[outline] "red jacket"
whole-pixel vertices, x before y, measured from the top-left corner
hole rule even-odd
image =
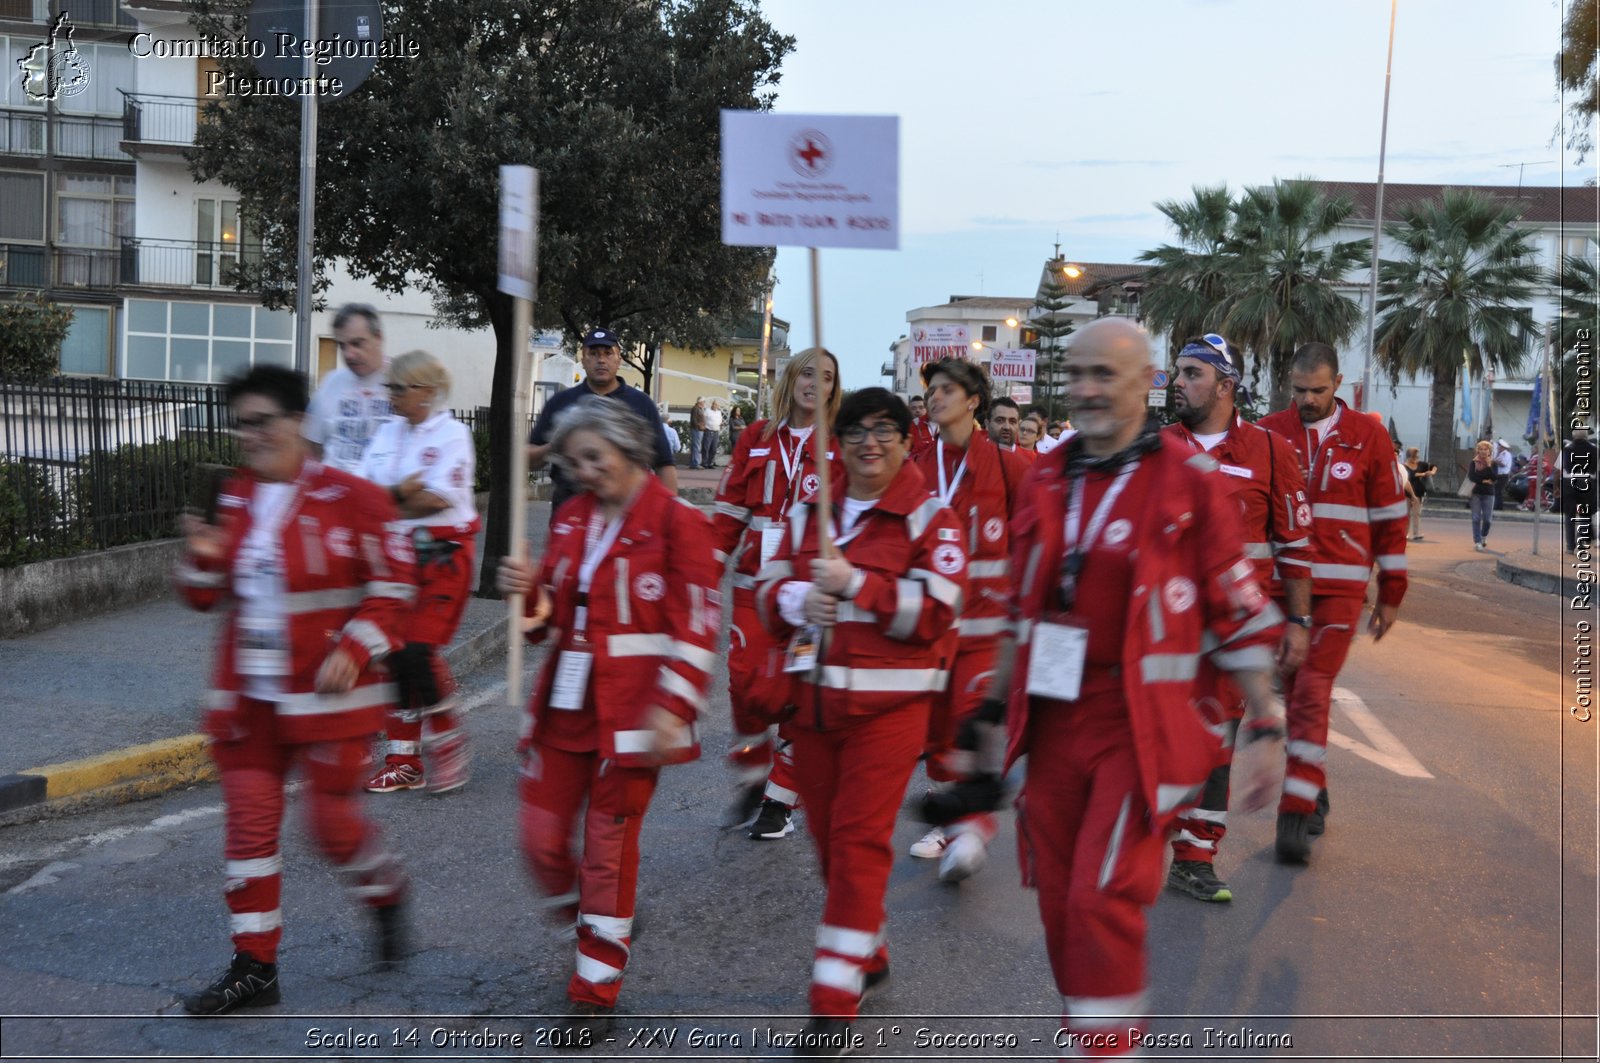
[[[691,724],[689,744],[667,753],[666,762],[686,762],[699,756],[698,718],[705,709],[721,616],[720,567],[713,556],[709,524],[696,508],[676,498],[652,475],[625,516],[616,541],[596,569],[587,596],[587,637],[594,656],[588,680],[599,727],[601,756],[628,767],[650,763],[648,722],[652,708],[663,707]],[[579,576],[591,521],[599,506],[593,493],[585,492],[568,499],[557,514],[537,580],[550,593],[554,609],[545,626],[528,634],[529,642],[551,638],[562,648],[576,620]],[[539,738],[541,710],[550,698],[560,653],[551,651],[532,694],[523,740]]]
[[[280,524],[291,673],[283,679],[284,696],[275,703],[279,734],[285,742],[314,742],[374,733],[381,728],[382,711],[395,701],[396,690],[386,673],[368,666],[403,644],[401,636],[415,596],[414,551],[410,537],[396,527],[397,511],[385,491],[373,484],[310,459],[303,465],[294,496]],[[224,557],[210,560],[186,553],[174,573],[176,584],[191,608],[207,612],[230,594],[236,558],[252,523],[249,506],[261,481],[244,469],[224,483],[219,499],[219,520],[225,536]],[[232,720],[244,682],[236,671],[235,610],[223,625],[204,721],[206,732],[223,741],[239,737]],[[362,670],[354,689],[340,696],[314,693],[314,680],[325,659],[337,648],[346,651]]]
[[[1338,417],[1313,454],[1307,431],[1294,407],[1263,417],[1257,424],[1281,435],[1294,445],[1312,504],[1314,560],[1311,567],[1313,596],[1364,598],[1372,566],[1377,564],[1379,602],[1398,606],[1407,588],[1406,534],[1408,513],[1404,481],[1387,431],[1377,422],[1337,400]]]
[[[909,457],[913,460],[919,459],[925,450],[932,447],[933,443],[937,436],[937,428],[925,417],[912,419],[909,440]]]
[[[1159,827],[1192,800],[1215,763],[1219,744],[1190,699],[1203,649],[1220,669],[1272,669],[1272,647],[1282,630],[1282,616],[1265,595],[1238,546],[1242,538],[1236,507],[1228,498],[1210,457],[1193,453],[1177,439],[1163,435],[1161,449],[1143,456],[1118,503],[1118,512],[1132,508],[1132,596],[1122,637],[1121,674],[1145,796]],[[1017,586],[1017,650],[1008,707],[1008,764],[1028,750],[1031,701],[1026,689],[1033,625],[1052,613],[1064,555],[1064,527],[1070,482],[1063,473],[1070,447],[1062,445],[1036,462],[1021,490],[1012,531],[1012,568],[1023,575]]]
[[[981,431],[974,431],[967,444],[965,469],[950,506],[962,529],[967,556],[968,591],[957,627],[961,641],[987,642],[1009,633],[1008,606],[1010,594],[1009,528],[1017,492],[1031,465],[1020,453],[1002,450]],[[938,441],[914,460],[931,492],[935,491],[939,482]]]
[[[820,698],[801,697],[798,723],[819,728],[840,725],[853,717],[890,711],[928,698],[948,685],[947,636],[960,612],[967,582],[962,536],[953,513],[929,494],[920,472],[908,460],[884,494],[846,536],[836,538],[841,555],[858,569],[852,594],[840,606],[838,621],[824,641],[821,673],[824,689]],[[793,582],[809,582],[810,561],[819,556],[814,507],[805,504],[790,511],[790,535],[761,574],[756,605],[766,626],[778,637],[787,639],[795,628],[780,616],[776,599],[782,587]]]
[[[1264,588],[1272,585],[1276,573],[1279,578],[1310,579],[1312,514],[1295,449],[1283,438],[1237,416],[1226,437],[1207,453],[1218,462],[1228,487],[1239,504],[1244,528],[1244,556],[1255,562],[1258,578]],[[1202,447],[1185,425],[1176,422],[1163,430],[1196,451]]]
[[[734,587],[753,589],[759,566],[762,531],[770,524],[782,522],[793,504],[812,501],[818,488],[812,438],[806,439],[795,471],[800,484],[791,484],[783,456],[786,448],[792,456],[796,440],[786,427],[780,427],[771,438],[762,438],[769,421],[761,420],[747,427],[736,441],[734,452],[717,491],[712,524],[718,563],[734,557]],[[843,491],[846,477],[842,463],[835,450],[828,451],[833,472],[832,486],[835,497]]]

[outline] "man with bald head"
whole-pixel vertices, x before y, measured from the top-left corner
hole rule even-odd
[[[1228,495],[1213,458],[1162,432],[1145,407],[1153,372],[1149,334],[1128,319],[1102,318],[1076,333],[1065,357],[1066,385],[1076,429],[1051,453],[1040,458],[1019,487],[1012,532],[1012,570],[1021,576],[1015,592],[1016,648],[1010,666],[1000,665],[992,693],[1008,698],[1008,763],[1029,755],[1018,809],[1026,884],[1036,887],[1054,979],[1063,998],[1061,1043],[1081,1055],[1120,1055],[1139,1050],[1145,1038],[1146,910],[1161,889],[1165,838],[1178,814],[1194,802],[1218,757],[1219,743],[1191,702],[1204,643],[1214,664],[1231,675],[1247,699],[1240,743],[1264,741],[1256,756],[1235,762],[1234,787],[1242,803],[1260,803],[1276,795],[1276,784],[1257,767],[1281,763],[1282,721],[1268,679],[1282,622],[1239,547],[1244,538],[1238,507]]]

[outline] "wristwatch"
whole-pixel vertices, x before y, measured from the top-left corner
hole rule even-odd
[[[1309,630],[1313,625],[1313,621],[1311,615],[1290,615],[1286,618],[1288,623],[1296,625]]]

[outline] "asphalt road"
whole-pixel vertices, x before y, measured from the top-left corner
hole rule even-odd
[[[1237,898],[1215,907],[1166,893],[1151,914],[1152,1043],[1147,1054],[1163,1058],[1594,1059],[1596,1055],[1596,727],[1566,713],[1560,683],[1570,662],[1558,599],[1498,581],[1489,555],[1473,554],[1464,521],[1433,520],[1411,550],[1413,582],[1397,628],[1380,645],[1363,638],[1341,678],[1329,758],[1333,813],[1304,870],[1273,863],[1271,816],[1236,819],[1218,865]],[[229,954],[221,883],[220,792],[206,785],[137,804],[0,830],[0,1058],[546,1058],[547,1016],[562,1014],[572,946],[539,921],[516,841],[514,745],[519,716],[504,705],[504,673],[489,667],[465,679],[478,758],[472,785],[443,799],[402,792],[371,800],[414,875],[416,950],[401,972],[374,971],[366,916],[343,896],[333,871],[311,856],[297,809],[286,824],[281,1006],[209,1022],[182,1016],[175,994],[214,978]],[[821,900],[807,836],[760,844],[717,827],[726,800],[724,712],[709,720],[706,759],[666,772],[646,823],[639,923],[616,1041],[589,1049],[591,1058],[744,1058],[789,1054],[772,1042],[803,1025],[812,938]],[[1020,889],[1009,822],[984,873],[957,888],[938,884],[932,863],[899,858],[888,893],[894,980],[858,1023],[866,1054],[887,1058],[1053,1058],[1058,1009],[1032,895]],[[922,830],[907,816],[895,834],[901,852]],[[1531,530],[1506,524],[1496,536],[1507,547]]]

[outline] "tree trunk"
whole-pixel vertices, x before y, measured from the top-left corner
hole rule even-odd
[[[1456,423],[1455,398],[1460,368],[1452,361],[1446,360],[1434,368],[1430,394],[1431,406],[1429,418],[1428,445],[1424,458],[1437,466],[1439,470],[1429,491],[1454,492],[1463,477],[1456,440]]]
[[[482,296],[496,339],[496,355],[490,407],[490,450],[489,501],[477,597],[501,598],[494,584],[499,560],[509,553],[511,504],[526,505],[526,483],[513,491],[508,445],[514,430],[512,409],[516,366],[514,343],[514,302],[511,297],[497,291]],[[515,426],[515,432],[526,434],[525,426]]]
[[[1268,367],[1269,379],[1266,397],[1269,403],[1266,413],[1275,412],[1288,408],[1291,403],[1289,380],[1289,367],[1294,353],[1290,350],[1273,347],[1269,352]]]

